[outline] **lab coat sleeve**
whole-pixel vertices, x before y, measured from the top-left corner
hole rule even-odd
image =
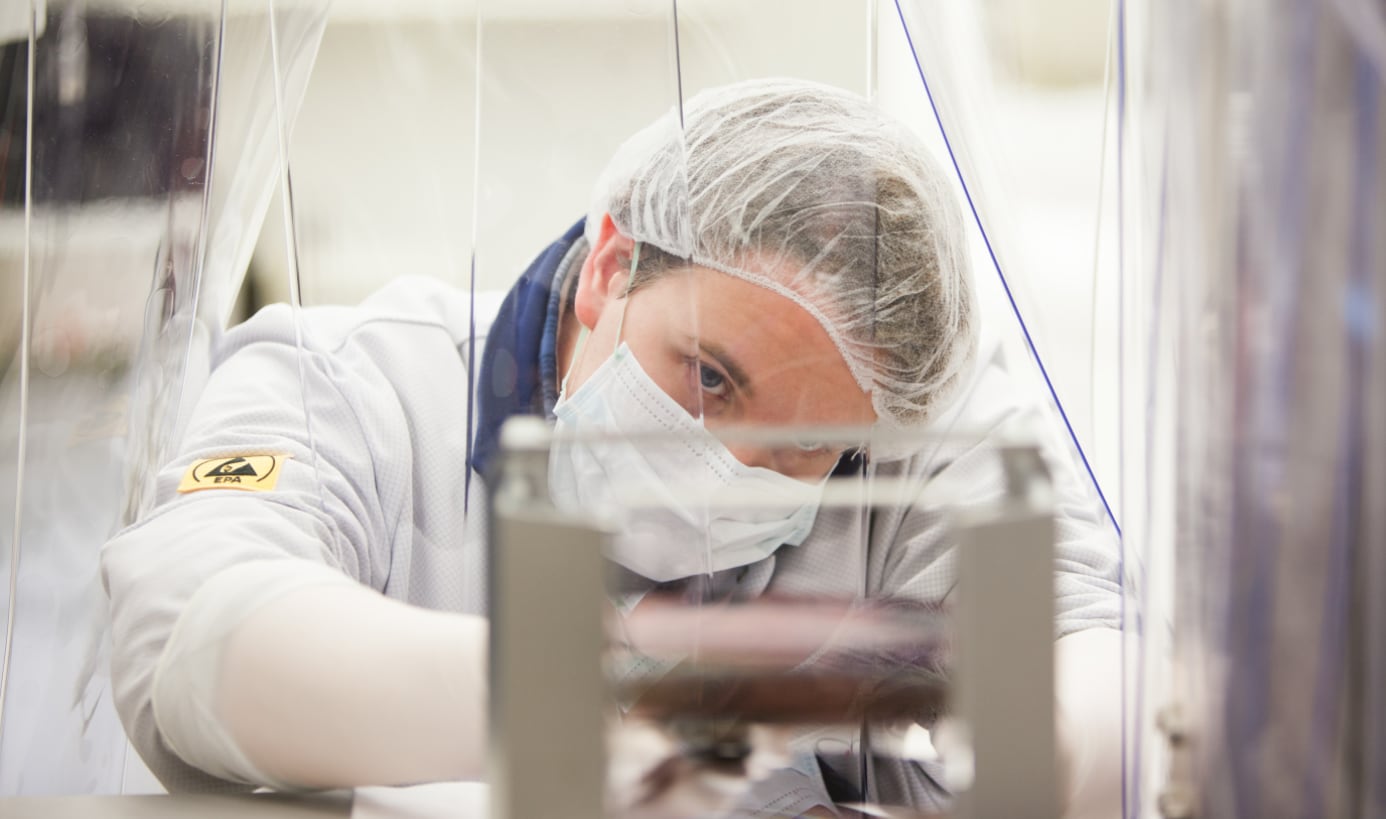
[[[404,423],[387,379],[370,357],[341,349],[340,337],[320,346],[309,335],[300,351],[287,307],[269,308],[228,335],[214,355],[214,368],[190,420],[176,457],[158,473],[154,510],[106,544],[102,552],[103,579],[112,602],[112,670],[116,705],[133,743],[152,770],[169,789],[228,790],[246,787],[210,776],[179,758],[161,734],[152,701],[161,656],[190,600],[211,579],[232,568],[252,564],[269,567],[267,586],[284,593],[322,578],[323,570],[379,590],[391,570],[391,544],[398,529],[406,524],[410,448],[384,445],[382,431],[398,431]],[[214,488],[178,493],[180,479],[198,460],[249,454],[274,454],[282,463],[277,485],[269,492]],[[246,600],[247,608],[268,602],[262,588],[259,600]],[[337,347],[329,357],[323,346]]]

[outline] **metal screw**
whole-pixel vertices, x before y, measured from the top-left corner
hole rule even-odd
[[[1156,725],[1159,730],[1166,735],[1171,745],[1176,746],[1182,745],[1188,739],[1187,721],[1182,707],[1177,704],[1170,704],[1160,710],[1156,716]]]

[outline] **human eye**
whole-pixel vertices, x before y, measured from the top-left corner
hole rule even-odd
[[[695,364],[698,369],[699,386],[703,392],[719,398],[725,397],[729,389],[729,384],[727,378],[714,368],[698,360]]]

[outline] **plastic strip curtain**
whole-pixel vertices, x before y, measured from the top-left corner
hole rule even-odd
[[[301,402],[303,429],[298,440],[307,444],[307,464],[320,508],[326,509],[329,502],[315,437],[315,426],[331,416],[337,396],[333,390],[321,389],[322,377],[311,366],[303,318],[303,278],[299,242],[300,214],[296,207],[291,146],[297,108],[296,99],[304,94],[331,5],[330,0],[266,0],[267,66],[271,72],[267,98],[271,108],[268,130],[274,159],[273,170],[278,206],[266,215],[266,222],[277,222],[283,229],[285,256],[284,262],[289,308],[292,315],[299,398]],[[286,472],[299,465],[288,463],[284,468]],[[309,372],[318,376],[317,380],[310,379]]]
[[[1179,388],[1176,425],[1179,594],[1176,623],[1177,689],[1195,740],[1186,764],[1174,767],[1173,798],[1189,798],[1200,816],[1378,816],[1386,809],[1386,687],[1386,615],[1379,581],[1386,576],[1386,517],[1380,502],[1386,470],[1386,382],[1380,360],[1386,245],[1379,227],[1386,198],[1386,170],[1381,162],[1383,68],[1373,47],[1383,14],[1367,4],[1247,0],[1220,4],[1151,4],[1153,52],[1169,127],[1167,275],[1177,276]]]
[[[1170,272],[1184,261],[1169,235],[1171,184],[1169,162],[1171,136],[1165,98],[1153,89],[1168,81],[1147,58],[1160,23],[1144,4],[1113,0],[1117,150],[1120,268],[1117,310],[1120,316],[1118,345],[1122,474],[1125,553],[1140,569],[1128,575],[1133,586],[1127,624],[1140,639],[1127,642],[1126,760],[1123,790],[1126,816],[1142,816],[1156,810],[1169,765],[1165,735],[1152,727],[1173,724],[1171,665],[1171,635],[1176,614],[1175,540],[1174,409],[1179,373],[1170,338],[1176,338],[1181,317],[1173,302],[1176,277]]]
[[[967,49],[980,43],[969,14],[933,9],[926,12],[915,3],[897,2],[894,9],[906,36],[925,95],[924,101],[942,133],[948,158],[961,184],[968,213],[979,230],[990,272],[997,276],[1027,349],[1036,359],[1043,384],[1058,409],[1065,436],[1073,443],[1080,465],[1099,494],[1112,522],[1120,530],[1118,516],[1092,466],[1049,375],[1026,317],[1033,311],[1024,305],[1034,297],[1026,295],[1025,277],[1014,273],[1025,268],[1010,257],[1013,229],[1005,209],[992,205],[1000,188],[989,132],[994,104],[989,97],[990,77],[979,56]]]
[[[117,793],[138,768],[110,704],[105,596],[97,572],[97,547],[145,506],[155,471],[165,460],[206,373],[208,349],[227,319],[271,191],[275,161],[267,7],[205,0],[162,12],[73,1],[30,4],[22,32],[6,29],[0,49],[0,276],[3,280],[3,453],[0,483],[8,500],[1,515],[7,616],[0,764],[0,793]],[[285,110],[296,108],[320,30],[313,18],[280,14]]]
[[[898,1],[892,10],[907,39],[916,78],[923,87],[918,104],[925,107],[942,136],[944,155],[959,179],[965,207],[978,232],[979,253],[973,263],[979,289],[989,294],[1010,360],[1032,362],[1034,367],[1013,367],[1016,376],[1050,401],[1053,434],[1071,444],[1071,467],[1094,491],[1094,498],[1121,540],[1122,623],[1126,636],[1122,668],[1108,670],[1123,696],[1123,815],[1136,815],[1139,793],[1131,787],[1139,779],[1140,750],[1148,741],[1142,729],[1150,706],[1142,685],[1149,672],[1143,633],[1147,605],[1142,592],[1152,545],[1134,501],[1145,491],[1143,459],[1127,459],[1132,446],[1143,444],[1141,414],[1124,412],[1121,406],[1135,398],[1125,381],[1145,344],[1125,348],[1120,341],[1138,330],[1127,324],[1145,302],[1125,289],[1127,270],[1143,253],[1139,245],[1146,226],[1138,213],[1118,213],[1113,220],[1100,208],[1103,196],[1099,191],[1093,258],[1093,338],[1116,349],[1113,370],[1121,379],[1118,389],[1100,385],[1117,399],[1117,429],[1111,449],[1094,447],[1107,420],[1100,415],[1104,407],[1094,400],[1088,430],[1074,423],[1074,403],[1087,398],[1079,389],[1066,390],[1055,361],[1046,357],[1046,330],[1031,276],[1034,266],[1019,248],[1015,219],[999,169],[1001,158],[992,75],[984,62],[968,50],[968,44],[987,42],[965,9]],[[1116,182],[1115,200],[1125,201],[1120,181],[1140,169],[1141,141],[1134,137],[1130,101],[1125,98],[1123,2],[1111,3],[1108,44],[1112,60],[1105,89],[1115,150],[1094,152],[1093,165],[1115,161],[1096,176]],[[1115,333],[1106,317],[1099,310],[1116,310]],[[1091,373],[1094,397],[1100,391],[1096,366]],[[1090,122],[1096,132],[1106,127],[1102,118]],[[1118,235],[1107,235],[1114,225]]]

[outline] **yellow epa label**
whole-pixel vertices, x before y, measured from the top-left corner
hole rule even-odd
[[[236,489],[248,491],[266,491],[274,489],[279,477],[283,461],[289,459],[288,455],[249,454],[225,456],[199,460],[193,463],[184,475],[177,489],[180,494],[207,489]]]

